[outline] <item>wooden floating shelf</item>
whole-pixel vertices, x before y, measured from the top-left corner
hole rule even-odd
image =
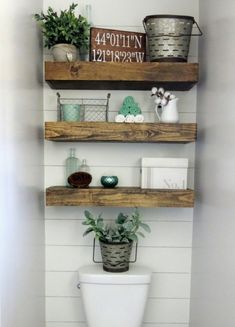
[[[189,189],[185,190],[170,190],[148,189],[143,189],[136,187],[126,187],[106,188],[100,187],[78,188],[69,188],[61,186],[48,187],[46,191],[46,206],[88,206],[86,207],[94,206],[127,207],[143,207],[147,208],[152,207],[194,207],[194,191]]]
[[[161,142],[171,142],[180,143],[195,142],[197,135],[197,125],[193,123],[177,124],[149,123],[129,124],[125,123],[103,122],[45,122],[45,139],[52,141],[63,141],[98,142],[96,141],[105,142],[127,142],[131,143],[138,142],[146,142],[150,143]]]
[[[93,62],[77,61],[75,62],[45,62],[45,79],[52,89],[73,89],[120,90],[149,90],[154,86],[161,86],[169,90],[177,90],[182,91],[191,89],[194,84],[198,82],[198,63],[166,63],[160,62],[127,63],[107,62]]]

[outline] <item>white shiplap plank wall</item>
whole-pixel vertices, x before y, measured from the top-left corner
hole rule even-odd
[[[160,208],[158,209],[144,209],[140,210],[146,222],[150,224],[153,233],[140,241],[138,257],[138,263],[150,266],[153,270],[153,277],[143,327],[188,327],[189,317],[192,226],[192,209]],[[81,224],[84,208],[68,207],[48,207],[45,214],[46,224],[46,313],[47,327],[86,327],[81,303],[80,292],[76,287],[77,283],[77,270],[79,266],[92,263],[92,238],[82,238],[84,228]],[[79,158],[86,158],[91,168],[93,179],[93,185],[98,185],[100,176],[107,173],[117,174],[120,178],[120,185],[139,185],[140,179],[139,170],[141,157],[189,157],[189,184],[192,188],[194,181],[194,144],[179,145],[169,144],[116,144],[94,143],[61,143],[45,142],[45,186],[58,185],[64,182],[64,161],[67,156],[70,147],[75,147]],[[190,15],[198,19],[198,1],[192,0],[151,0],[139,2],[132,0],[120,0],[116,2],[111,2],[107,0],[91,1],[80,0],[78,9],[83,10],[85,4],[92,4],[92,19],[95,26],[123,29],[128,30],[143,31],[142,20],[146,15],[166,13]],[[111,97],[109,118],[112,122],[125,96],[132,95],[140,105],[147,121],[155,121],[152,101],[148,91],[111,91]],[[196,87],[187,92],[175,92],[180,99],[179,105],[180,117],[180,122],[196,122]],[[51,121],[56,120],[56,90],[52,90],[44,83],[44,121]],[[105,97],[109,91],[85,91],[65,90],[60,92],[63,97]],[[44,0],[44,6],[45,10],[49,5],[58,10],[66,8],[71,3],[66,0]],[[94,213],[103,212],[104,218],[111,219],[116,216],[121,208],[91,208]],[[197,40],[193,37],[190,48],[189,61],[197,62]],[[44,57],[50,59],[47,49]],[[125,209],[127,214],[132,209]]]

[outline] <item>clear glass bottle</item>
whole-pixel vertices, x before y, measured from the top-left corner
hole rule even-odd
[[[66,185],[69,186],[71,185],[68,182],[68,177],[75,172],[79,171],[80,164],[80,160],[76,157],[75,150],[75,148],[70,148],[70,154],[68,158],[67,158],[65,162],[66,172]]]
[[[86,159],[82,159],[82,163],[79,170],[80,171],[89,173],[90,172],[90,168],[87,164]]]
[[[85,5],[85,16],[87,20],[91,27],[92,25],[93,27],[91,13],[92,9],[90,4],[86,4],[88,5]]]
[[[85,7],[85,11],[84,15],[87,20],[87,21],[90,25],[91,28],[93,24],[91,20],[91,11],[92,9],[90,4],[86,4]],[[81,60],[88,61],[89,61],[89,54],[90,50],[89,48],[87,49],[83,47],[81,47],[79,51],[80,51],[80,54]],[[90,29],[89,27],[88,36],[88,47],[90,47]]]

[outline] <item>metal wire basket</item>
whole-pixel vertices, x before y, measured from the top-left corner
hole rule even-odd
[[[61,97],[60,93],[57,92],[57,117],[58,121],[63,121],[67,120],[74,121],[108,121],[108,116],[109,100],[111,96],[110,92],[107,94],[107,98],[99,98],[95,99],[91,98],[67,98]],[[76,117],[71,115],[71,119],[66,118],[63,111],[64,105],[73,105],[78,107],[79,113]],[[69,106],[66,107],[69,109]]]

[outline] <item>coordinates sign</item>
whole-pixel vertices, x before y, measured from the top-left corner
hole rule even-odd
[[[116,30],[97,28],[91,28],[90,49],[90,61],[105,62],[141,62],[145,61],[146,47],[146,35],[143,33],[139,33],[126,31]]]

